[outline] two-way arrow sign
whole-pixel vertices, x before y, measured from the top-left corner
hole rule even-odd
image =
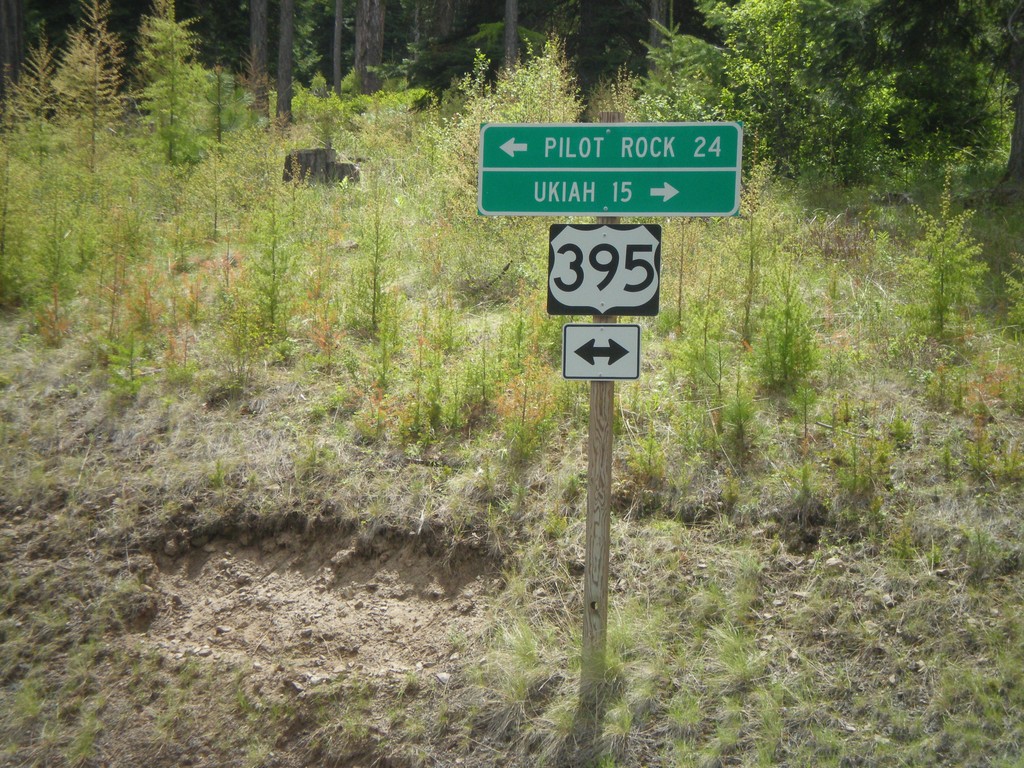
[[[640,358],[640,326],[635,324],[593,324],[571,323],[563,326],[563,378],[575,380],[634,380],[639,378]]]
[[[628,349],[619,344],[613,339],[608,339],[608,347],[598,347],[597,342],[595,338],[589,338],[582,346],[575,350],[575,354],[580,357],[592,366],[596,365],[597,359],[601,357],[607,358],[607,365],[611,366],[629,353]]]

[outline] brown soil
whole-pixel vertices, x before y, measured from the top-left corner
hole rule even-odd
[[[414,671],[427,672],[445,684],[461,666],[458,647],[468,639],[478,635],[484,623],[477,597],[490,585],[484,562],[470,558],[448,568],[410,543],[393,545],[379,552],[362,553],[354,540],[304,542],[295,534],[285,533],[252,546],[217,540],[176,559],[160,555],[156,576],[149,581],[158,596],[156,616],[145,631],[142,642],[175,659],[197,656],[234,665],[251,665],[252,673],[301,693],[307,686],[327,682],[350,673],[386,686]]]

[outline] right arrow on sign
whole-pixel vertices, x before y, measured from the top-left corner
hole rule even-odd
[[[652,188],[650,192],[651,195],[657,197],[662,197],[664,203],[666,202],[678,194],[678,190],[666,181],[661,188]]]
[[[575,354],[593,366],[597,358],[605,356],[608,360],[608,365],[612,365],[629,353],[629,350],[617,343],[614,339],[609,339],[608,347],[598,347],[594,338],[587,341],[584,345],[575,350]]]

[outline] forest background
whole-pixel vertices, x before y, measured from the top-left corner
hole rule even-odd
[[[596,764],[601,765],[1018,765],[1024,739],[1024,224],[1024,3],[803,0],[534,2],[418,1],[82,4],[0,0],[3,71],[0,164],[0,761],[12,765]],[[642,378],[618,387],[607,694],[599,711],[581,719],[578,698],[587,400],[585,387],[559,377],[561,320],[545,314],[547,218],[479,217],[475,207],[480,123],[591,120],[603,109],[636,121],[742,120],[744,152],[742,215],[720,220],[664,220],[660,315],[645,320]],[[285,176],[290,151],[326,148],[359,166],[359,176],[317,185]]]
[[[546,36],[562,39],[576,79],[587,96],[622,77],[643,75],[647,119],[713,119],[727,113],[747,121],[757,142],[755,148],[792,173],[820,172],[846,180],[862,179],[885,168],[960,151],[986,152],[1002,148],[1012,124],[1011,176],[1020,185],[1024,132],[1021,102],[1021,8],[1014,1],[903,3],[887,0],[777,4],[651,0],[605,0],[546,3],[455,0],[257,1],[247,4],[207,4],[185,0],[170,15],[185,20],[192,36],[188,56],[204,68],[236,74],[254,96],[257,113],[266,110],[266,88],[276,83],[276,114],[290,114],[293,79],[308,88],[318,74],[337,94],[372,93],[381,88],[420,87],[439,97],[466,72],[475,50],[491,61],[491,73],[541,49]],[[59,51],[84,13],[81,4],[4,0],[0,56],[6,77],[0,81],[0,97],[19,76],[28,46],[44,38]],[[139,22],[151,9],[132,3],[111,8],[106,21],[110,33],[123,42],[127,64],[140,61]]]

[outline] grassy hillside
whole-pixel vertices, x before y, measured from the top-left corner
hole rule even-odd
[[[545,314],[547,220],[475,215],[476,145],[480,121],[575,121],[582,110],[553,51],[489,89],[467,78],[461,104],[416,112],[394,94],[333,114],[313,114],[289,130],[239,129],[192,167],[168,167],[144,135],[105,135],[97,148],[60,125],[25,123],[2,135],[0,401],[0,763],[7,765],[299,766],[304,765],[1019,765],[1024,741],[1024,369],[1021,207],[976,193],[960,167],[910,187],[882,181],[874,190],[807,189],[751,167],[739,218],[664,222],[661,315],[644,321],[641,379],[617,386],[607,698],[595,724],[578,713],[588,386],[560,379],[561,322]],[[326,132],[344,155],[361,159],[361,181],[326,187],[281,182],[286,151],[315,144]]]

